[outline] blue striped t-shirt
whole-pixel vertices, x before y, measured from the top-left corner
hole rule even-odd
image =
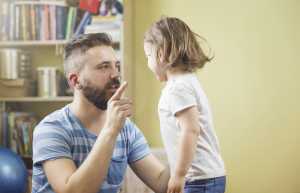
[[[83,127],[79,120],[74,115],[70,110],[68,105],[54,112],[44,118],[36,127],[34,131],[33,142],[33,166],[32,189],[32,193],[54,193],[49,183],[42,167],[42,163],[47,160],[51,160],[61,158],[67,158],[72,159],[77,167],[81,165],[91,150],[97,138],[97,136],[93,134]],[[118,136],[107,175],[98,193],[116,193],[120,187],[128,164],[132,163],[144,157],[150,153],[149,147],[143,135],[135,125],[128,119],[127,119],[124,126]],[[93,180],[93,176],[89,177]]]

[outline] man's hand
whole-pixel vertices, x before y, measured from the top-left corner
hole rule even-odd
[[[132,113],[132,104],[131,100],[122,97],[122,95],[127,87],[127,82],[124,82],[118,89],[110,99],[108,102],[106,122],[105,123],[104,128],[107,129],[111,130],[117,134],[123,126],[127,117],[130,117]]]
[[[184,192],[184,188],[185,180],[184,176],[181,177],[177,176],[171,176],[171,177],[168,183],[168,188],[167,193],[182,193]]]

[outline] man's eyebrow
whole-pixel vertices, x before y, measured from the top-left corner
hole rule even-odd
[[[97,67],[100,66],[107,64],[112,64],[113,62],[114,61],[105,60],[103,61],[102,61],[96,64]],[[121,64],[120,60],[116,60],[115,63],[115,64],[120,65]]]
[[[108,61],[102,61],[98,63],[94,66],[98,67],[102,66],[106,64],[110,64],[112,62]]]

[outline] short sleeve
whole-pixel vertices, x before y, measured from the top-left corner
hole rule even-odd
[[[141,159],[150,154],[150,149],[148,144],[144,136],[137,126],[130,121],[128,119],[127,123],[128,141],[129,142],[128,147],[128,162],[129,164]]]
[[[70,138],[67,133],[63,128],[59,128],[55,125],[49,124],[41,124],[37,126],[38,127],[34,130],[33,143],[33,164],[35,165],[39,164],[44,161],[49,160],[51,160],[63,157],[72,159],[71,152],[71,148],[69,144],[71,144],[69,142]]]
[[[172,86],[169,91],[168,96],[169,107],[172,114],[174,115],[178,112],[190,107],[195,106],[197,105],[196,98],[194,95],[192,88],[187,85],[182,83],[178,83],[178,84]]]

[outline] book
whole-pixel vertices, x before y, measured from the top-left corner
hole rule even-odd
[[[2,113],[3,115],[3,109],[0,108],[0,146],[3,146],[3,118]]]
[[[9,5],[10,7],[9,2],[5,1],[1,3],[0,2],[1,13],[0,17],[1,21],[0,30],[0,39],[3,41],[9,40],[9,11],[10,13]]]
[[[8,148],[9,148],[16,153],[21,155],[22,156],[32,156],[32,148],[33,132],[34,128],[37,124],[37,118],[35,114],[31,112],[3,112],[2,115],[2,145]]]
[[[90,25],[91,19],[91,13],[87,11],[86,11],[83,16],[75,31],[74,35],[77,36],[84,33],[85,25],[86,27],[89,23]]]
[[[67,18],[68,9],[65,7],[61,6],[57,6],[56,9],[56,39],[61,40],[65,39],[65,34],[66,30],[64,29],[67,27],[65,27],[67,23],[66,24]]]
[[[5,1],[0,3],[0,41],[21,40],[21,41],[38,40],[61,40],[65,39],[70,38],[77,29],[82,29],[79,31],[83,32],[82,27],[86,25],[86,21],[78,28],[83,16],[85,11],[80,10],[75,7],[66,7],[65,4],[59,3],[56,1],[49,1],[45,2],[35,1]]]
[[[35,9],[34,5],[30,5],[30,15],[31,21],[30,19],[31,23],[31,26],[30,24],[31,28],[31,38],[32,40],[36,40],[37,39],[36,30],[36,25],[35,27],[36,23],[36,20]]]
[[[21,14],[21,9],[20,5],[16,5],[15,8],[15,38],[14,36],[15,40],[20,40],[20,19],[21,15],[20,12]]]
[[[15,27],[15,5],[12,3],[9,4],[9,10],[10,8],[9,13],[10,17],[9,22],[9,40],[14,40],[15,33],[14,35]]]
[[[9,147],[9,137],[8,122],[8,114],[7,112],[3,112],[2,115],[2,143],[4,147]]]
[[[42,26],[44,34],[43,35],[43,40],[50,40],[50,21],[49,17],[50,19],[49,11],[50,13],[49,9],[49,5],[44,5],[43,10],[43,24]]]
[[[32,140],[34,127],[36,126],[37,122],[36,116],[33,113],[29,112],[17,112],[14,120],[15,122],[15,129],[17,141],[17,152],[22,155],[25,156],[31,156],[32,154]]]
[[[79,4],[79,8],[87,11],[94,14],[98,14],[99,13],[100,1],[98,0],[80,0]]]
[[[56,21],[57,21],[56,18],[56,6],[52,5],[51,4],[49,8],[50,12],[50,30],[51,38],[49,39],[54,40],[58,39],[56,37],[56,26],[57,28]]]

